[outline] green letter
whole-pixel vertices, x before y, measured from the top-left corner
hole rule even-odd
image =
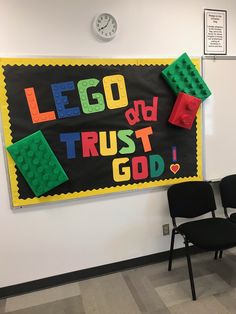
[[[88,88],[97,86],[99,82],[100,81],[94,78],[90,79],[80,80],[77,85],[79,93],[82,109],[82,111],[86,114],[94,113],[104,111],[105,107],[104,96],[100,93],[92,93],[92,99],[96,100],[97,101],[94,105],[89,103],[88,94],[87,92]]]
[[[164,162],[163,158],[159,155],[151,155],[149,156],[150,168],[150,174],[152,178],[154,178],[158,177],[163,174],[164,170]]]
[[[119,151],[120,154],[130,154],[135,152],[135,145],[133,140],[129,137],[135,131],[128,129],[126,130],[122,130],[118,131],[118,138],[123,141],[123,142],[128,145],[126,147],[122,147]]]

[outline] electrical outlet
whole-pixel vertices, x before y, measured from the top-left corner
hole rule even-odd
[[[170,234],[169,228],[169,224],[164,224],[163,226],[162,224],[163,234],[165,236]]]

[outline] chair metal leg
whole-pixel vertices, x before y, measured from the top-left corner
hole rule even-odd
[[[223,250],[220,250],[219,257],[221,259],[223,254]]]
[[[215,252],[214,259],[217,260],[218,258],[218,251],[216,250]]]
[[[172,265],[173,253],[174,245],[175,235],[175,231],[176,230],[172,229],[171,242],[170,247],[169,258],[168,271],[171,271]]]
[[[189,244],[187,240],[185,238],[184,244],[185,242],[185,250],[187,259],[189,275],[190,283],[191,284],[192,298],[194,300],[196,300],[196,295],[194,282],[192,268],[190,256],[189,251]]]

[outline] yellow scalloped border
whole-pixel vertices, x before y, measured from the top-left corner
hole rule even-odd
[[[24,199],[20,199],[18,189],[15,163],[9,154],[7,154],[8,169],[12,194],[12,203],[14,207],[64,200],[90,196],[100,195],[105,194],[130,190],[134,190],[174,184],[186,181],[202,180],[202,139],[201,116],[201,109],[197,112],[196,125],[197,164],[197,175],[192,177],[176,178],[172,179],[158,180],[150,182],[130,184],[109,187],[83,191],[50,196],[44,196]],[[33,66],[52,65],[66,66],[85,65],[133,65],[145,66],[158,65],[167,65],[174,61],[174,59],[104,59],[76,58],[72,59],[52,58],[4,58],[0,60],[0,82],[2,83],[0,87],[0,103],[2,114],[2,121],[4,133],[4,137],[5,145],[8,146],[12,143],[11,129],[7,99],[5,79],[3,72],[3,65],[29,65]],[[199,72],[200,70],[200,58],[191,59]]]

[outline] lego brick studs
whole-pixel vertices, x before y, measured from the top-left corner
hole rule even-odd
[[[22,139],[7,147],[7,149],[19,169],[30,187],[36,196],[39,196],[68,180],[67,176],[41,131],[38,131]]]
[[[203,101],[212,94],[211,93],[208,87],[202,78],[189,57],[185,52],[181,56],[162,71],[162,75],[175,93],[183,92],[199,98]]]
[[[181,127],[188,129],[191,129],[193,123],[198,109],[200,105],[201,101],[201,99],[195,97],[181,92],[178,95],[172,111],[168,121],[172,124]]]

